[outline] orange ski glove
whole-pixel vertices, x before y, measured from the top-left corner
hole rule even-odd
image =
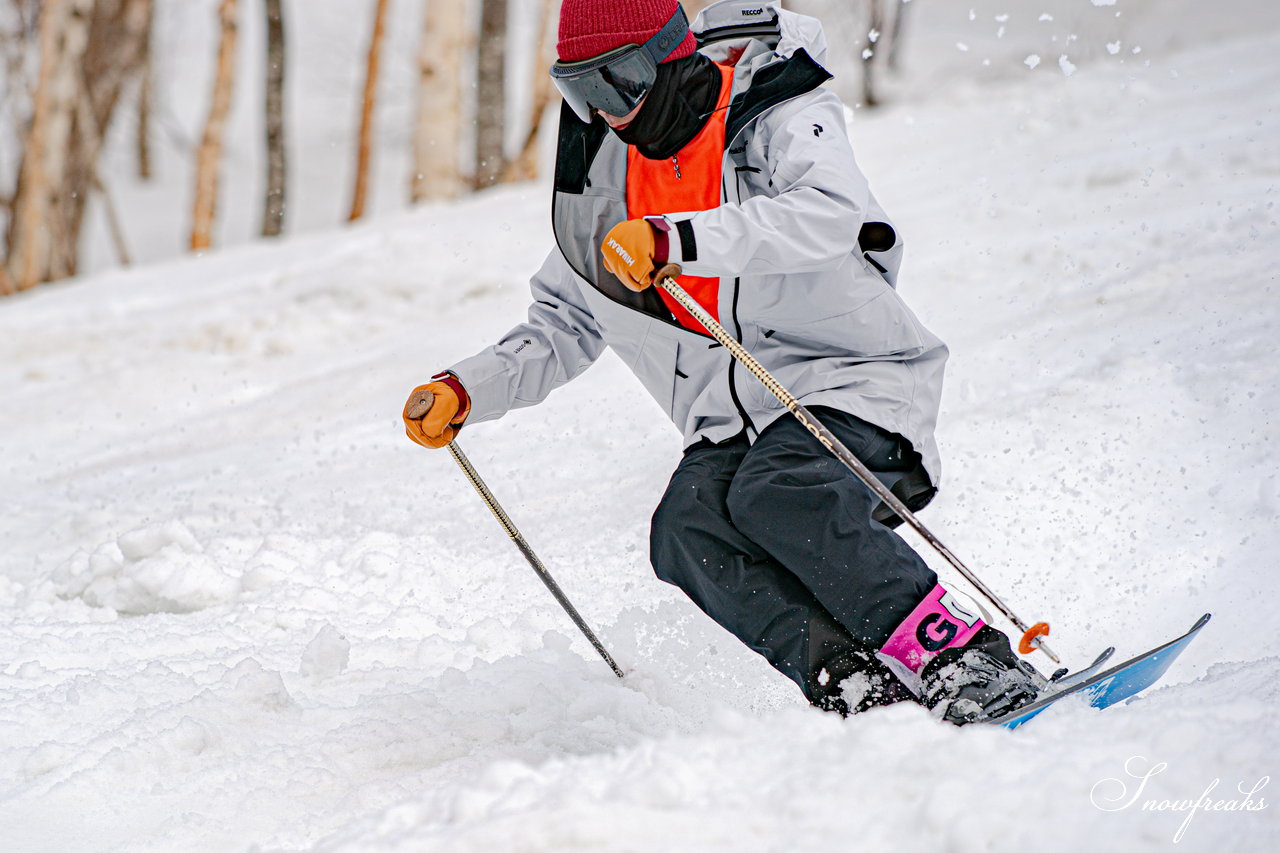
[[[432,382],[414,389],[405,405],[403,417],[408,437],[416,443],[425,447],[437,449],[448,445],[458,433],[470,410],[469,396],[459,380],[449,372],[435,375]]]
[[[644,219],[633,219],[616,224],[604,238],[601,248],[606,269],[614,275],[627,287],[638,292],[650,287],[655,264],[654,260],[656,244],[654,228]]]

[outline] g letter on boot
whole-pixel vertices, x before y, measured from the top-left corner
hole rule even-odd
[[[932,658],[945,649],[964,646],[985,623],[978,613],[940,585],[936,585],[933,589],[895,630],[893,634],[880,650],[881,655],[891,658],[904,666],[911,672],[917,674]]]

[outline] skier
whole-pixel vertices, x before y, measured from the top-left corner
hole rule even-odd
[[[529,316],[496,344],[438,374],[409,398],[431,395],[432,407],[420,420],[404,415],[408,437],[425,447],[445,447],[464,425],[497,419],[512,408],[534,404],[585,370],[608,346],[615,350],[683,432],[685,452],[651,521],[651,561],[658,577],[681,588],[702,610],[797,684],[812,705],[844,715],[904,700],[920,702],[948,721],[963,724],[1029,703],[1045,682],[969,604],[944,588],[922,559],[890,527],[899,521],[663,290],[650,285],[655,269],[670,261],[683,267],[678,281],[910,507],[918,511],[935,495],[940,463],[933,437],[947,347],[918,321],[894,289],[903,245],[854,160],[841,100],[824,88],[825,39],[818,21],[767,4],[725,0],[706,9],[691,29],[677,0],[563,0],[553,78],[562,95],[552,217],[557,245],[532,279]]]

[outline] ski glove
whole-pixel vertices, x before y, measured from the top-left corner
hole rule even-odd
[[[459,380],[448,372],[435,375],[432,382],[414,389],[405,405],[403,417],[408,437],[416,443],[425,447],[436,449],[446,446],[455,438],[470,410],[469,396]]]
[[[655,267],[656,241],[654,228],[644,219],[631,219],[615,225],[604,238],[601,248],[606,269],[618,278],[625,286],[637,292],[642,291],[652,284],[652,277]]]

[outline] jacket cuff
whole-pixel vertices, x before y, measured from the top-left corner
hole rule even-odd
[[[671,215],[645,217],[655,231],[657,248],[655,252],[655,263],[677,263],[683,266],[698,260],[697,246],[691,219],[676,219]],[[662,250],[663,237],[665,237],[665,257],[659,258],[657,252]],[[689,214],[676,214],[684,217]]]
[[[446,385],[457,395],[459,402],[458,414],[449,423],[460,429],[470,412],[470,396],[456,375],[449,371],[443,371],[431,377],[432,381],[439,381]]]

